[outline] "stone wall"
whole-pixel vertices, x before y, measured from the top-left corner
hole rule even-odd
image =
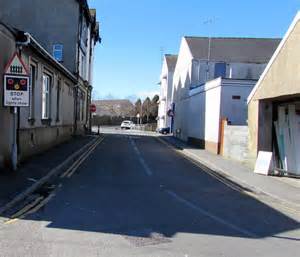
[[[248,127],[246,126],[237,126],[225,125],[224,130],[223,154],[224,157],[239,161],[244,162],[248,161]]]

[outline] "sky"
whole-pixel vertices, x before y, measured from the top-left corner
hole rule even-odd
[[[300,7],[300,0],[212,0],[208,1],[196,0],[88,0],[90,8],[97,8],[97,18],[100,24],[102,43],[97,45],[95,55],[94,78],[94,87],[93,98],[98,99],[116,99],[127,98],[134,101],[138,98],[150,97],[159,92],[158,83],[162,65],[162,54],[178,54],[180,43],[182,36],[258,37],[283,37],[293,19]]]

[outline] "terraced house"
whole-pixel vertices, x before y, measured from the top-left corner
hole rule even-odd
[[[6,64],[13,53],[18,52],[30,72],[30,106],[20,108],[18,126],[18,159],[21,160],[35,153],[46,149],[67,139],[73,134],[82,134],[90,129],[90,116],[89,107],[91,100],[93,69],[94,50],[96,43],[100,42],[99,29],[99,24],[96,20],[96,11],[88,8],[87,1],[78,0],[30,0],[26,1],[20,0],[0,1],[0,17],[1,25],[0,38],[1,50],[3,54],[0,58],[0,74],[2,75]],[[0,112],[0,127],[6,131],[7,135],[2,134],[0,140],[0,162],[9,166],[11,150],[11,110],[1,103]],[[27,17],[22,19],[19,17]]]

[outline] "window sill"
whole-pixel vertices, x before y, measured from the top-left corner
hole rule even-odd
[[[42,119],[41,122],[44,126],[45,125],[50,126],[51,125],[51,121],[53,120],[50,119]]]

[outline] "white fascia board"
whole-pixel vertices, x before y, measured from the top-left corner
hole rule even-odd
[[[190,97],[197,94],[205,92],[209,90],[217,87],[221,87],[222,85],[222,78],[221,77],[208,81],[204,84],[199,87],[197,87],[193,89],[189,90],[189,95]]]
[[[260,86],[260,85],[266,76],[272,66],[274,62],[277,58],[290,35],[294,29],[297,23],[300,19],[300,12],[299,10],[285,35],[274,53],[268,64],[257,83],[251,92],[247,100],[247,104],[249,104],[256,92]]]

